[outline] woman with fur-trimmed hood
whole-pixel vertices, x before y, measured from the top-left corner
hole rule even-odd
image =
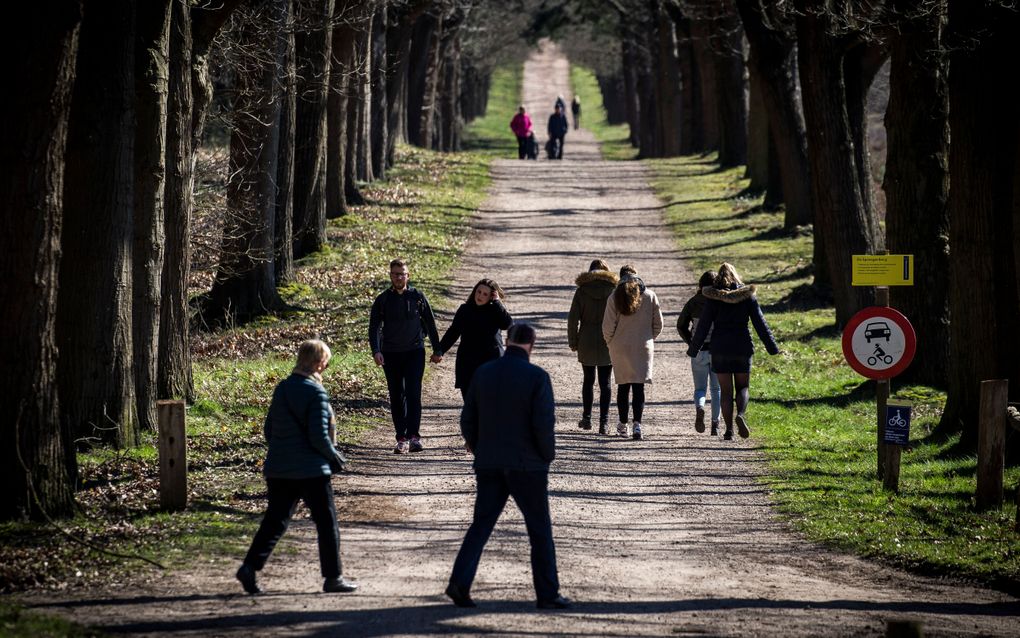
[[[576,353],[583,370],[582,398],[583,408],[582,417],[578,424],[581,429],[591,429],[591,416],[594,399],[594,385],[597,374],[600,393],[599,434],[607,434],[610,402],[612,398],[611,385],[612,364],[607,345],[602,335],[601,326],[607,303],[618,282],[618,277],[608,269],[607,263],[600,259],[595,259],[590,264],[589,271],[579,274],[575,281],[577,286],[568,316],[568,341],[570,349]]]
[[[701,291],[707,300],[688,350],[688,356],[697,356],[711,330],[711,367],[718,377],[721,390],[722,415],[726,426],[724,439],[732,439],[734,421],[742,438],[748,438],[749,432],[745,412],[749,402],[749,383],[752,359],[754,350],[747,324],[751,322],[770,355],[779,354],[779,348],[766,322],[755,295],[755,285],[745,286],[732,264],[722,263],[712,287],[703,287]],[[734,417],[734,390],[736,394],[736,414]]]
[[[664,322],[658,299],[654,292],[646,288],[633,267],[628,265],[621,268],[621,279],[614,292],[612,301],[607,305],[602,325],[603,336],[608,346],[618,386],[617,398],[620,420],[616,434],[626,437],[628,433],[628,407],[629,395],[633,390],[633,425],[632,436],[636,441],[642,438],[641,421],[644,403],[644,384],[652,381],[654,357],[654,340],[660,333]]]

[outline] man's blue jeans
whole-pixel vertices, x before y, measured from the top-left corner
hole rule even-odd
[[[717,375],[711,371],[711,353],[702,349],[696,357],[691,358],[691,366],[695,390],[694,395],[694,401],[696,406],[704,408],[706,399],[706,390],[711,389],[711,419],[714,423],[720,420],[721,400],[721,391]]]

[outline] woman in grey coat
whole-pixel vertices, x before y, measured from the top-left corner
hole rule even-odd
[[[608,270],[607,264],[602,259],[595,259],[590,264],[589,271],[579,274],[575,281],[576,287],[568,317],[568,345],[576,353],[583,370],[582,396],[583,410],[578,426],[582,429],[591,429],[591,416],[594,399],[594,385],[597,374],[600,393],[599,432],[603,435],[607,434],[610,405],[612,398],[611,382],[612,366],[608,348],[602,334],[601,327],[607,303],[616,287],[619,278]]]
[[[262,593],[255,576],[264,566],[275,546],[286,530],[298,501],[303,499],[317,528],[320,565],[326,592],[351,592],[358,586],[343,577],[339,553],[339,538],[331,475],[342,468],[346,461],[334,445],[334,416],[321,376],[332,356],[328,346],[320,340],[307,340],[300,345],[296,366],[289,377],[278,383],[263,427],[269,450],[262,470],[267,482],[268,505],[262,521],[236,577],[249,594]]]

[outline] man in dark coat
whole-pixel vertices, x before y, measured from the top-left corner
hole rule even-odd
[[[474,454],[477,492],[473,519],[454,564],[446,593],[458,607],[475,607],[470,591],[483,549],[508,499],[512,497],[524,516],[531,547],[531,562],[538,609],[561,609],[569,607],[571,601],[560,595],[548,497],[548,468],[555,455],[555,407],[550,377],[544,370],[528,361],[535,339],[535,330],[527,323],[515,323],[508,332],[508,347],[504,356],[481,366],[474,375],[461,416],[461,429],[468,451]]]
[[[564,139],[569,129],[567,118],[562,107],[557,104],[554,113],[550,115],[548,122],[547,129],[551,153],[550,154],[550,159],[562,159],[563,151]]]
[[[439,340],[434,314],[424,293],[409,285],[409,269],[402,260],[396,259],[390,262],[391,287],[381,293],[372,304],[369,326],[369,342],[376,365],[383,367],[386,376],[396,439],[395,454],[423,451],[423,445],[420,436],[422,380],[425,368],[425,350],[424,341],[427,334],[434,354],[439,350]],[[441,360],[441,355],[433,354],[433,363]]]

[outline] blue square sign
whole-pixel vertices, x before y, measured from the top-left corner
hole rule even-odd
[[[911,415],[911,404],[903,402],[895,402],[889,401],[886,407],[886,416],[884,435],[884,442],[888,444],[901,445],[907,445],[909,442],[909,434]]]

